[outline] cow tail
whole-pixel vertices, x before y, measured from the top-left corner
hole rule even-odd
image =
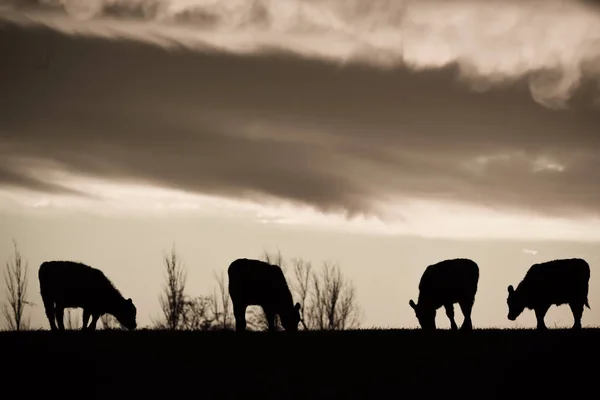
[[[587,299],[586,298],[585,305],[586,307],[591,310],[591,307],[590,307]]]

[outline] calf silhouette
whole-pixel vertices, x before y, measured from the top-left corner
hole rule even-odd
[[[554,305],[558,306],[569,303],[574,319],[573,329],[580,329],[584,305],[589,309],[588,296],[590,273],[590,267],[585,260],[577,258],[559,259],[532,265],[515,291],[512,285],[508,285],[508,296],[507,300],[509,320],[515,321],[526,308],[534,310],[537,321],[537,330],[543,330],[547,329],[544,318],[549,308]]]
[[[413,308],[422,329],[427,330],[436,330],[435,318],[437,309],[443,306],[450,321],[452,330],[458,330],[454,317],[454,302],[459,304],[465,319],[460,330],[472,330],[471,314],[476,295],[479,276],[479,267],[475,262],[469,259],[460,258],[447,260],[428,266],[422,275],[419,286],[419,296],[417,305],[411,298],[409,305]]]
[[[48,261],[41,264],[38,274],[40,286],[40,291],[46,314],[52,331],[60,330],[64,332],[64,308],[83,308],[83,321],[82,330],[95,330],[98,319],[104,314],[111,314],[127,329],[132,330],[136,328],[136,308],[130,298],[125,299],[103,272],[84,264],[70,261]],[[93,319],[88,327],[90,315]]]
[[[285,330],[294,332],[298,330],[298,324],[301,320],[299,311],[301,306],[299,303],[294,304],[293,299],[281,267],[257,260],[243,258],[233,261],[228,268],[229,286],[229,292],[232,300],[236,325],[236,331],[246,331],[246,308],[251,305],[261,306],[267,318],[269,331],[275,331],[275,314],[279,315],[281,323]]]

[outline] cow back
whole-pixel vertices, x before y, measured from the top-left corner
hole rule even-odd
[[[89,307],[97,309],[102,309],[105,304],[117,301],[122,297],[109,279],[105,276],[103,272],[97,269],[81,263],[69,261],[50,261],[42,263],[39,270],[40,291],[43,297],[67,307]]]
[[[292,306],[292,296],[283,273],[279,266],[269,264],[260,260],[244,259],[238,259],[231,263],[228,269],[229,285],[230,295],[234,304],[237,302],[249,305],[257,305],[270,304],[277,305],[277,308]]]
[[[466,299],[474,298],[477,290],[479,275],[479,267],[473,260],[458,258],[456,259],[445,260],[427,267],[421,278],[419,286],[419,304],[429,304],[435,307],[438,307],[444,304],[457,302]]]
[[[532,265],[519,285],[517,289],[524,297],[529,300],[528,303],[539,301],[548,302],[558,304],[568,303],[570,300],[577,299],[587,301],[590,273],[590,269],[588,264],[585,260],[577,258],[559,259]]]

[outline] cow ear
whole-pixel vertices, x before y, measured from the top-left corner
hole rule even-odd
[[[132,304],[132,299],[130,298],[128,298],[127,301],[129,304]]]
[[[416,309],[416,305],[412,299],[409,301],[409,305],[414,309]]]
[[[508,288],[508,293],[511,294],[514,292],[514,287],[511,285],[509,285]]]
[[[300,310],[301,306],[299,302],[297,302],[294,307],[295,310],[298,311]]]

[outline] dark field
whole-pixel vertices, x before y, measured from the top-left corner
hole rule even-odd
[[[3,396],[27,398],[129,399],[156,398],[264,398],[282,399],[377,398],[403,398],[488,399],[597,398],[600,387],[600,329],[585,329],[579,332],[556,330],[541,333],[533,330],[476,330],[467,334],[445,331],[428,333],[418,330],[374,330],[335,332],[299,332],[295,334],[254,332],[239,335],[233,332],[96,331],[90,334],[75,331],[53,334],[47,330],[21,333],[0,332]]]

